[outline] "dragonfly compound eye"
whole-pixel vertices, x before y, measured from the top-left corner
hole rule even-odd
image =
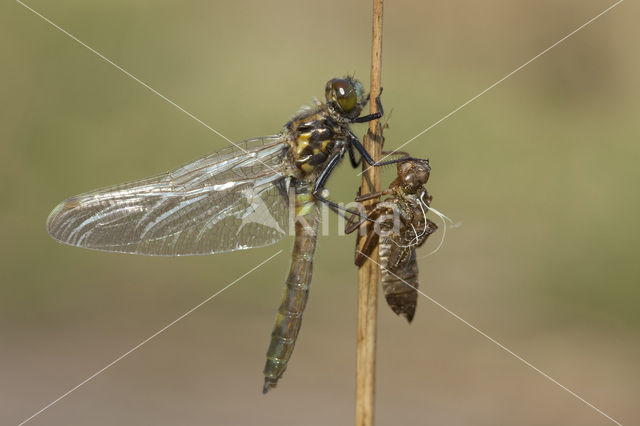
[[[343,112],[348,113],[352,111],[356,106],[358,102],[358,94],[354,83],[350,80],[337,78],[329,81],[327,84],[325,92],[327,102],[335,102],[341,108]]]

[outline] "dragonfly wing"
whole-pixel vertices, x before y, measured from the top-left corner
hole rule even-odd
[[[240,144],[206,156],[173,171],[157,176],[107,188],[69,198],[54,209],[47,220],[47,230],[52,237],[61,242],[85,248],[128,253],[169,256],[207,254],[269,245],[285,237],[288,224],[288,185],[289,181],[284,164],[287,146],[278,135],[244,141]]]

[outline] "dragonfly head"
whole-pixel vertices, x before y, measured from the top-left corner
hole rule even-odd
[[[328,106],[338,115],[346,118],[353,119],[358,117],[367,101],[363,94],[364,90],[360,82],[349,76],[342,78],[335,78],[327,82],[325,89],[325,95]]]
[[[428,160],[417,160],[415,161],[409,161],[398,163],[397,167],[398,169],[398,174],[403,186],[407,192],[414,192],[427,183],[430,175],[430,165]]]

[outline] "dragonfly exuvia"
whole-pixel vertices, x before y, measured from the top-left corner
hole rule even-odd
[[[326,203],[333,211],[346,210],[323,196],[323,189],[332,171],[348,152],[352,167],[357,167],[363,158],[371,167],[411,160],[404,158],[381,162],[375,162],[349,127],[351,123],[362,123],[378,119],[383,113],[379,95],[376,99],[378,113],[360,116],[369,99],[360,82],[351,77],[328,80],[325,89],[326,102],[318,102],[296,114],[277,135],[249,139],[160,175],[91,192],[69,198],[54,209],[47,220],[47,230],[52,237],[63,243],[86,248],[116,252],[170,256],[209,254],[274,244],[285,236],[289,221],[289,189],[295,199],[295,243],[283,300],[279,310],[268,351],[265,369],[264,393],[274,386],[285,370],[298,334],[311,280],[313,254],[315,250],[319,218],[318,203]]]
[[[437,230],[437,225],[426,217],[432,198],[424,186],[428,180],[431,168],[428,160],[416,160],[397,164],[397,178],[390,184],[388,189],[358,196],[355,200],[359,202],[388,196],[372,206],[367,213],[368,218],[376,221],[377,229],[367,223],[368,228],[363,238],[358,240],[356,246],[355,265],[361,266],[377,244],[379,247],[379,260],[381,265],[380,280],[387,303],[396,314],[401,315],[411,322],[415,314],[418,292],[418,269],[416,257],[416,248],[424,244],[428,237]],[[352,216],[345,227],[345,233],[351,233],[365,222],[361,219],[356,221],[357,216]],[[408,154],[399,151],[392,154],[404,155],[408,159]]]

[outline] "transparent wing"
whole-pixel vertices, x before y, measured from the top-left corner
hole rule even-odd
[[[288,223],[288,200],[287,193],[289,181],[284,163],[287,146],[278,135],[246,140],[238,145],[242,148],[230,147],[201,158],[171,172],[138,181],[118,185],[69,198],[54,209],[47,219],[47,230],[52,237],[63,243],[86,248],[127,253],[170,256],[206,254],[256,247],[273,244],[285,236]]]

